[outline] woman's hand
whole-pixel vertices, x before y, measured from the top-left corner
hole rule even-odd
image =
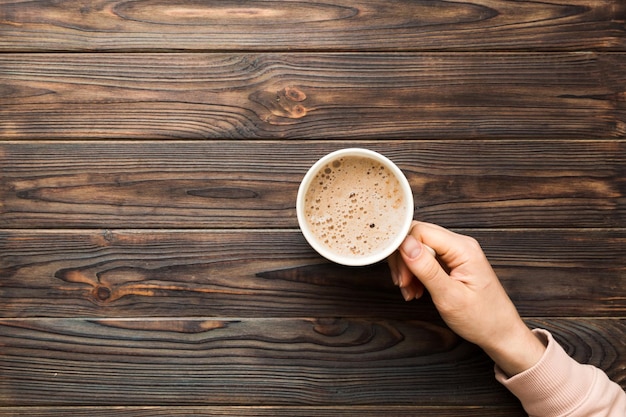
[[[515,307],[503,288],[476,239],[455,233],[434,224],[414,222],[411,231],[397,252],[390,256],[388,261],[394,282],[400,288],[406,301],[422,296],[424,289],[428,290],[435,305],[444,320],[452,330],[465,339],[480,346],[500,367],[507,374],[512,376],[529,368],[539,361],[545,350],[543,343],[536,338],[521,319]],[[436,259],[423,245],[431,246],[437,254]]]

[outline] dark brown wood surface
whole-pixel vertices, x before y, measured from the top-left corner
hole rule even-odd
[[[626,220],[626,144],[623,140],[549,141],[545,140],[453,141],[280,141],[126,141],[52,142],[32,141],[0,143],[0,172],[5,180],[0,186],[0,210],[5,228],[244,228],[296,228],[295,200],[299,184],[312,162],[331,150],[347,147],[366,147],[383,153],[396,162],[405,173],[415,193],[416,217],[450,227],[503,228],[621,228]]]
[[[618,0],[555,0],[548,2],[492,0],[424,1],[396,0],[391,2],[383,0],[358,1],[336,0],[322,2],[302,1],[231,1],[167,0],[113,1],[95,0],[87,2],[74,0],[61,2],[13,0],[2,0],[0,4],[0,20],[3,24],[0,40],[0,49],[5,51],[78,50],[247,50],[384,50],[388,51],[407,50],[558,50],[625,50],[624,28],[625,4]]]
[[[124,54],[0,54],[0,67],[5,76],[1,85],[5,100],[0,117],[0,132],[9,139],[146,139],[375,139],[487,139],[520,138],[608,139],[626,137],[626,53],[396,53],[283,53],[183,54],[128,53]]]
[[[12,334],[3,340],[4,361],[13,365],[3,370],[2,389],[7,395],[9,405],[26,403],[32,405],[81,405],[97,396],[100,402],[133,405],[170,404],[183,405],[196,404],[231,405],[236,391],[238,405],[379,405],[461,406],[470,403],[476,406],[490,406],[498,395],[506,405],[512,398],[494,381],[492,364],[477,348],[461,340],[447,329],[427,322],[353,319],[172,319],[151,320],[123,319],[45,319],[11,320],[0,322],[2,334]],[[626,374],[613,347],[619,344],[626,325],[625,320],[587,320],[578,318],[540,322],[541,327],[550,329],[558,338],[584,337],[573,349],[576,358],[604,367],[614,379],[623,380]],[[34,383],[47,379],[54,382],[38,386]],[[106,336],[94,341],[93,334]]]
[[[400,416],[415,415],[415,407],[386,405],[382,406],[352,406],[266,406],[258,407],[236,406],[180,406],[172,407],[162,406],[158,407],[150,406],[107,406],[87,407],[79,406],[57,407],[6,407],[6,415],[15,416],[46,417],[66,416],[70,415],[80,417],[96,417],[118,415],[133,417],[168,417],[225,416],[246,417],[251,416],[274,417],[303,417],[368,416]],[[449,415],[461,415],[471,417],[499,417],[505,415],[515,415],[516,410],[509,407],[498,406],[480,407],[445,407],[437,406],[429,407],[425,406],[419,408],[419,416],[434,417]]]
[[[148,317],[173,315],[177,317],[200,316],[223,317],[335,317],[356,316],[401,318],[435,316],[430,303],[402,303],[385,264],[367,268],[347,268],[325,263],[315,254],[297,230],[204,231],[200,230],[130,230],[38,231],[1,231],[3,288],[7,291],[0,294],[0,309],[4,317],[63,317],[69,314],[81,317]],[[489,230],[457,230],[478,238],[521,312],[529,316],[621,317],[626,311],[626,299],[621,295],[626,283],[626,255],[622,249],[626,243],[626,232],[622,229],[595,229],[581,233],[579,229]]]
[[[597,366],[626,388],[626,4],[620,0],[504,1],[228,1],[44,1],[0,0],[0,416],[524,416],[518,401],[494,380],[492,362],[476,347],[455,336],[441,320],[428,297],[405,304],[384,263],[362,268],[341,267],[325,261],[308,246],[296,225],[295,198],[299,182],[316,158],[341,147],[363,146],[387,154],[406,173],[415,195],[416,217],[477,237],[528,326],[548,329],[576,360]]]

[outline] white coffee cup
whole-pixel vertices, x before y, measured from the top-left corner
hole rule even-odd
[[[413,196],[408,180],[399,168],[388,158],[371,150],[359,148],[348,148],[333,152],[319,159],[309,170],[304,177],[299,187],[296,204],[297,217],[302,233],[310,245],[321,255],[331,261],[347,266],[361,266],[373,264],[385,259],[398,249],[410,230],[414,212]]]

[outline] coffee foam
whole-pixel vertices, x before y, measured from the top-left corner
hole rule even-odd
[[[390,170],[374,159],[358,156],[345,156],[334,160],[322,167],[316,174],[305,196],[304,204],[306,221],[311,231],[318,241],[332,251],[342,256],[354,258],[366,257],[385,249],[396,237],[403,224],[407,208],[399,181]]]

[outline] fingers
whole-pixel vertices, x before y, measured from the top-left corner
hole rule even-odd
[[[424,287],[422,283],[416,279],[414,279],[409,282],[409,284],[405,286],[400,288],[403,297],[406,301],[410,301],[414,299],[418,299],[422,296],[424,292]]]
[[[450,278],[437,259],[430,254],[423,243],[419,240],[428,240],[428,245],[432,247],[437,253],[446,255],[451,252],[453,248],[449,244],[445,238],[450,238],[446,230],[442,229],[437,226],[415,222],[410,234],[404,241],[401,246],[399,251],[403,261],[397,268],[397,273],[402,276],[403,267],[400,265],[405,265],[406,269],[420,281],[429,291],[434,298],[441,294],[445,294],[446,289],[451,285]]]
[[[399,274],[400,264],[403,262],[399,253],[396,251],[388,257],[387,261],[390,271],[393,283],[397,286],[400,286],[400,272]]]
[[[432,248],[447,267],[452,268],[483,253],[475,239],[464,235],[458,234],[435,224],[414,221],[410,231],[410,235],[416,238],[419,242]]]
[[[472,258],[482,254],[482,250],[475,240],[469,237],[452,232],[442,227],[428,223],[414,221],[410,233],[397,252],[390,256],[388,260],[394,284],[400,287],[404,298],[408,300],[421,297],[427,288],[434,298],[442,297],[458,283],[448,275],[448,271]]]
[[[410,272],[414,275],[431,291],[431,286],[438,285],[437,281],[447,278],[447,275],[435,258],[433,257],[425,250],[424,245],[410,234],[401,245],[400,250],[404,263]]]
[[[396,252],[388,258],[388,263],[394,285],[399,286],[403,297],[406,301],[420,298],[424,293],[424,287],[422,283],[413,276],[413,274],[407,266],[399,252]]]

